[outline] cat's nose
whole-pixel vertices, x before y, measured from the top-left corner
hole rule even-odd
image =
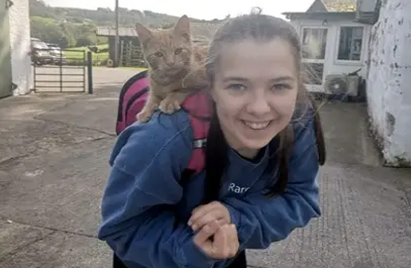
[[[165,63],[169,66],[172,66],[176,63],[173,61],[168,61]]]

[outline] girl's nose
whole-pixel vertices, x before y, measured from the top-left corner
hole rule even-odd
[[[270,107],[266,97],[264,93],[266,91],[264,90],[255,90],[258,92],[256,92],[249,97],[249,100],[247,106],[247,112],[251,114],[258,115],[263,115],[269,112],[270,112]]]

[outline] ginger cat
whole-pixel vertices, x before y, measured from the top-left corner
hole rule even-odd
[[[207,49],[199,46],[194,46],[191,41],[190,24],[188,17],[184,15],[178,21],[172,29],[156,31],[153,31],[138,23],[136,29],[142,45],[144,55],[149,67],[148,75],[150,86],[149,96],[147,102],[141,112],[137,115],[137,119],[141,122],[147,122],[158,107],[164,113],[170,114],[180,109],[180,106],[187,96],[194,92],[207,86],[207,82],[205,68],[205,61]]]

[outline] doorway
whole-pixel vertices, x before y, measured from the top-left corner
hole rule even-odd
[[[307,81],[306,82],[308,90],[311,91],[322,92],[323,90],[324,71],[327,42],[328,29],[319,27],[304,27],[302,30],[302,36],[301,34],[302,42],[303,56],[302,60],[307,74]]]

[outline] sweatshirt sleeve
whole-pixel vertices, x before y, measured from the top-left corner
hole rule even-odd
[[[312,218],[320,216],[320,211],[318,198],[319,194],[319,190],[317,179],[319,168],[315,136],[312,121],[301,127],[295,131],[295,140],[293,152],[291,156],[289,170],[289,180],[285,192],[280,196],[273,198],[266,197],[259,191],[251,191],[241,198],[228,198],[222,201],[227,205],[230,212],[233,223],[237,226],[241,249],[264,249],[270,246],[271,243],[285,239],[294,229],[306,226]]]
[[[193,233],[186,223],[177,220],[173,211],[174,205],[178,203],[182,197],[182,188],[179,183],[181,173],[187,165],[191,152],[191,133],[188,121],[183,120],[171,121],[171,116],[163,115],[152,119],[146,124],[142,125],[136,124],[126,129],[119,137],[114,147],[110,162],[112,166],[107,185],[102,200],[102,223],[99,229],[98,238],[106,242],[128,267],[144,267],[151,268],[162,267],[209,268],[214,264],[193,242]]]

